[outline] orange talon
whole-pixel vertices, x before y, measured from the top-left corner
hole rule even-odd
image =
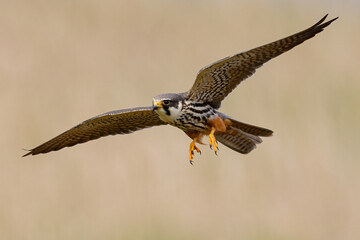
[[[218,145],[216,139],[214,135],[214,133],[216,129],[213,127],[209,135],[209,142],[210,148],[214,150],[214,151],[217,156],[217,152],[219,148],[218,149]]]
[[[196,138],[190,143],[189,154],[189,158],[190,164],[194,165],[193,164],[193,160],[194,150],[195,150],[199,153],[201,154],[201,151],[197,148],[195,144],[196,140]]]

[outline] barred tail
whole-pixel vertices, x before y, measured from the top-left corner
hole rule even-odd
[[[229,129],[225,132],[224,133],[220,132],[216,133],[215,136],[218,141],[233,150],[243,154],[246,154],[256,148],[256,144],[258,144],[262,142],[261,138],[260,137],[243,132],[242,130],[231,127],[229,127]]]
[[[215,135],[216,139],[223,144],[233,150],[243,154],[247,154],[256,148],[256,144],[260,144],[263,140],[259,137],[263,137],[272,136],[273,131],[265,128],[255,126],[237,121],[233,119],[222,113],[218,112],[219,115],[228,125],[226,132],[217,132]]]

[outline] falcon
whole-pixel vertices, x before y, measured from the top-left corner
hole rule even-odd
[[[189,91],[182,93],[167,93],[158,95],[153,98],[152,106],[126,109],[108,112],[92,118],[81,123],[67,131],[31,150],[25,156],[46,153],[110,135],[121,134],[128,134],[146,128],[168,124],[182,130],[192,139],[189,150],[189,162],[193,164],[194,151],[201,153],[195,143],[202,143],[203,136],[208,136],[210,149],[211,147],[217,155],[218,147],[218,141],[224,145],[239,153],[246,154],[255,149],[257,144],[262,142],[261,137],[272,136],[273,131],[265,128],[255,126],[238,121],[225,114],[218,111],[222,101],[238,85],[253,74],[260,67],[270,59],[274,58],[313,37],[338,18],[324,22],[327,16],[326,14],[319,22],[305,30],[271,43],[222,59],[203,68],[198,72],[195,82]]]

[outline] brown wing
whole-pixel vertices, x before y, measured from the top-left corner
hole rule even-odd
[[[69,147],[81,143],[96,139],[105,136],[119,134],[127,134],[135,131],[154,126],[165,125],[166,123],[161,120],[156,113],[152,111],[152,107],[141,107],[139,108],[125,109],[116,111],[112,111],[95,117],[83,122],[58,136],[33,149],[29,150],[29,153],[25,154],[24,156],[50,152],[59,150],[65,147]]]
[[[321,20],[311,27],[303,31],[277,41],[253,49],[246,52],[240,53],[233,56],[222,59],[200,70],[194,84],[188,94],[187,99],[195,101],[202,101],[210,103],[214,108],[219,108],[221,102],[239,83],[255,73],[255,70],[271,59],[289,50],[314,36],[338,18],[335,18],[327,22],[323,23],[327,16],[326,14]]]

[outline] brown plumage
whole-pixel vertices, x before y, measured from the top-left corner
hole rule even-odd
[[[128,134],[138,130],[154,126],[165,125],[167,124],[159,119],[158,115],[153,111],[153,107],[138,107],[140,108],[122,109],[124,110],[113,111],[97,116],[87,120],[50,140],[31,150],[26,154],[24,156],[50,152],[59,150],[65,147],[69,147],[81,143],[100,138],[104,136],[120,134]]]
[[[222,100],[239,84],[250,76],[255,73],[256,69],[260,67],[269,60],[276,57],[309,39],[313,37],[338,18],[335,18],[327,22],[323,23],[327,16],[326,14],[321,20],[311,27],[295,34],[271,43],[222,59],[200,70],[194,84],[190,90],[187,98],[194,101],[208,101],[213,107],[218,108]]]
[[[272,136],[273,131],[263,128],[240,122],[218,111],[222,101],[237,85],[256,72],[255,70],[271,59],[289,50],[314,36],[338,18],[325,22],[327,15],[311,27],[298,33],[263,46],[222,59],[200,70],[192,87],[189,92],[174,94],[161,94],[153,98],[153,107],[142,107],[109,112],[90,119],[82,123],[37,147],[31,150],[24,156],[50,152],[105,136],[117,134],[126,134],[149,127],[169,124],[179,128],[194,140],[190,143],[189,156],[191,164],[194,151],[201,152],[194,143],[201,142],[201,138],[205,135],[209,135],[209,143],[216,153],[218,148],[216,139],[226,146],[240,153],[247,154],[263,141],[260,137]]]

